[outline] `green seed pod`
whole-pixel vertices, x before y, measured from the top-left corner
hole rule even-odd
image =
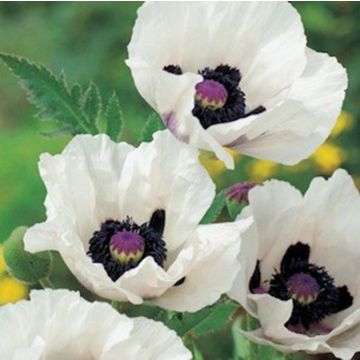
[[[25,233],[27,229],[24,225],[14,230],[4,244],[4,258],[9,274],[18,280],[27,284],[36,284],[42,279],[48,278],[52,269],[52,256],[49,251],[45,251],[34,254],[25,251],[23,239]]]

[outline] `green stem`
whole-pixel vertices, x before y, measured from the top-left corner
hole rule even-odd
[[[116,311],[121,312],[122,306],[121,302],[113,300],[111,301],[111,305]]]
[[[42,287],[44,289],[49,288],[53,289],[55,288],[53,284],[49,278],[41,278],[43,279],[39,279],[39,283]]]

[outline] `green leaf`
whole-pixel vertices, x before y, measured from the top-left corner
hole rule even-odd
[[[179,336],[189,336],[194,337],[203,336],[220,329],[227,325],[233,312],[238,308],[234,303],[221,302],[219,303],[205,308],[195,313],[179,313],[173,318],[166,322],[167,326],[175,330]]]
[[[153,113],[148,117],[142,130],[140,141],[141,142],[150,142],[152,139],[152,135],[157,131],[164,129],[164,126],[162,122],[157,113]]]
[[[204,360],[204,358],[201,353],[200,351],[194,342],[192,342],[191,347],[192,347],[193,359],[194,360]]]
[[[113,93],[108,102],[105,113],[104,117],[105,123],[105,132],[109,135],[112,140],[117,141],[120,139],[123,127],[123,117],[120,105],[117,97],[115,93]]]
[[[78,84],[74,84],[72,88],[71,89],[71,95],[74,101],[80,109],[84,105],[82,104],[82,100],[83,94],[81,86]]]
[[[250,341],[246,338],[245,338],[241,332],[241,319],[237,319],[234,323],[232,327],[232,334],[234,345],[234,358],[237,360],[242,360],[242,359],[246,360],[250,358]]]
[[[236,201],[232,199],[226,199],[226,205],[229,215],[232,220],[235,220],[242,210],[246,205],[242,204],[242,203],[240,204]]]
[[[102,102],[99,90],[97,86],[92,82],[91,82],[85,94],[84,105],[84,110],[89,126],[92,127],[96,128],[96,124],[101,111],[102,106]]]
[[[67,88],[64,77],[57,79],[52,72],[42,65],[36,65],[23,58],[18,57],[2,53],[0,53],[0,58],[14,74],[18,79],[20,84],[27,92],[29,97],[29,101],[39,109],[39,117],[45,120],[50,120],[60,122],[63,126],[72,127],[72,134],[81,133],[95,133],[94,129],[88,126],[86,117],[79,107],[76,99],[72,97]]]
[[[15,229],[5,243],[4,248],[4,259],[8,270],[11,276],[27,284],[35,284],[41,280],[48,277],[50,275],[52,268],[52,257],[50,251],[45,251],[33,254],[26,251],[25,252],[23,240],[24,235],[27,228],[23,226]]]
[[[225,206],[225,203],[226,189],[224,189],[217,194],[211,206],[206,213],[201,221],[201,224],[209,224],[215,222],[220,215]]]
[[[48,138],[55,138],[61,136],[69,135],[72,134],[72,130],[74,130],[70,127],[67,128],[59,129],[51,131],[41,131],[40,134],[45,137]]]
[[[233,303],[223,303],[219,304],[212,309],[211,313],[200,322],[191,330],[195,336],[203,336],[209,333],[219,330],[227,325],[230,320],[231,316],[237,308],[238,306]]]
[[[234,323],[232,327],[232,334],[234,345],[234,360],[255,360],[259,359],[264,360],[285,360],[284,355],[273,348],[269,346],[262,345],[258,345],[252,342],[243,335],[241,327],[241,319],[238,318]],[[250,321],[249,327],[248,331],[251,331],[259,327],[258,321],[252,321],[254,320],[249,317],[248,322]],[[255,322],[258,323],[256,327]],[[251,322],[254,322],[252,325]]]

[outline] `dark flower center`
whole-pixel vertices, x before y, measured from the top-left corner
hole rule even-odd
[[[309,263],[310,250],[310,246],[299,242],[289,247],[282,259],[280,267],[280,272],[276,272],[272,277],[267,292],[271,295],[281,300],[288,300],[292,299],[294,305],[292,315],[285,325],[292,331],[314,335],[325,332],[325,327],[328,331],[332,330],[321,323],[324,318],[344,310],[352,305],[353,299],[346,286],[336,287],[334,283],[334,279],[329,275],[325,268]],[[261,279],[260,262],[258,261],[256,268],[249,284],[250,291],[257,294],[261,288]]]
[[[122,221],[112,220],[108,220],[103,223],[98,231],[95,231],[89,242],[89,247],[88,254],[94,263],[102,263],[107,273],[114,282],[127,271],[139,265],[142,260],[149,256],[153,258],[158,265],[162,267],[166,259],[166,255],[167,251],[165,242],[162,238],[165,224],[165,210],[156,210],[152,215],[150,221],[139,226],[129,217]]]
[[[297,273],[293,275],[288,279],[287,283],[287,287],[291,298],[295,300],[304,305],[309,304],[315,301],[318,296],[320,292],[320,287],[316,279],[310,275],[306,273],[300,272],[302,273]]]
[[[264,107],[260,106],[246,113],[245,98],[245,94],[240,88],[241,75],[239,69],[224,65],[218,65],[215,69],[205,68],[198,71],[204,80],[196,85],[195,105],[192,111],[193,115],[198,118],[202,126],[206,129],[212,125],[234,121],[243,118],[266,111]],[[182,68],[178,65],[168,65],[163,68],[166,71],[176,75],[182,75]]]

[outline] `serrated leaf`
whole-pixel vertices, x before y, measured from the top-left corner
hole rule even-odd
[[[92,82],[91,82],[87,90],[86,91],[84,98],[84,107],[83,107],[89,126],[94,127],[96,127],[96,124],[101,111],[102,106],[102,102],[99,90],[97,86]]]
[[[42,65],[36,65],[23,58],[18,57],[6,54],[0,53],[0,58],[8,67],[18,79],[20,84],[27,92],[31,103],[38,107],[39,111],[39,117],[45,120],[50,120],[58,122],[65,126],[71,126],[73,134],[80,133],[94,133],[94,129],[90,128],[86,122],[86,118],[76,102],[72,97],[64,83],[63,79],[57,79],[52,72]]]
[[[58,137],[72,134],[72,128],[62,128],[64,129],[60,129],[51,131],[44,131],[40,132],[41,135],[48,138],[54,138]]]
[[[152,135],[157,131],[164,129],[164,126],[161,120],[158,115],[159,114],[153,113],[148,117],[142,130],[140,141],[141,142],[148,142],[152,140]]]
[[[105,113],[104,117],[105,123],[105,131],[107,135],[109,135],[112,140],[117,141],[120,139],[123,127],[123,117],[120,105],[117,97],[115,93],[113,93],[108,102]]]
[[[225,206],[226,202],[225,203],[226,190],[224,189],[217,194],[212,204],[206,213],[201,221],[201,224],[209,224],[214,222],[220,215]]]
[[[82,87],[78,84],[74,84],[72,88],[71,89],[71,96],[78,106],[80,109],[82,106],[82,95],[83,97]]]

